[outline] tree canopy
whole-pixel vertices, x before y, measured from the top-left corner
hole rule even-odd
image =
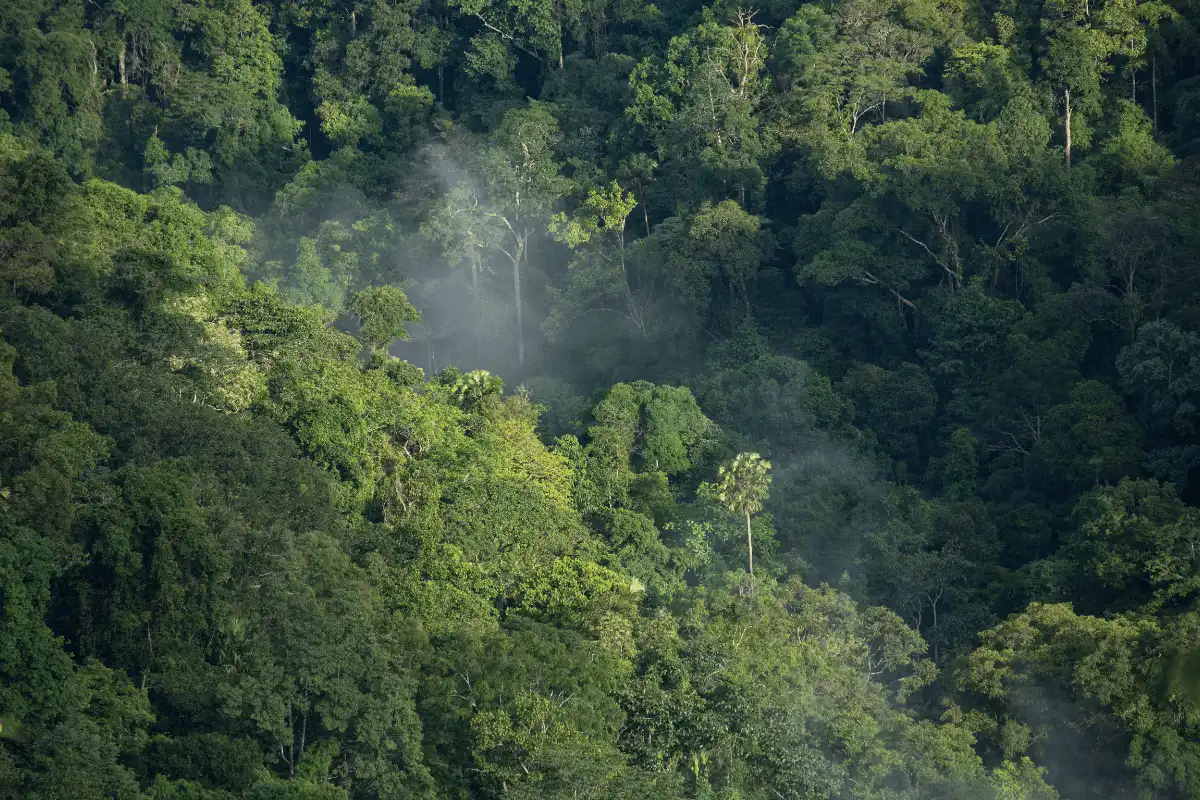
[[[468,800],[1076,800],[1083,797],[1200,798],[1200,61],[1200,5],[1184,0],[774,0],[761,4],[579,0],[13,0],[0,4],[0,800]]]

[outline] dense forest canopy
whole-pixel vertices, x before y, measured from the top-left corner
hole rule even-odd
[[[1200,4],[1189,0],[766,0],[760,5],[638,0],[3,0],[0,4],[0,797],[4,800],[909,800],[1200,799]]]

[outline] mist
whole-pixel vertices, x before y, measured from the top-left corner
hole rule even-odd
[[[1190,679],[1200,647],[1200,250],[1198,5],[1105,1],[1048,4],[835,0],[741,8],[719,3],[207,2],[7,4],[0,70],[0,797],[154,800],[735,800],[1077,800],[1090,797],[1187,798],[1200,792],[1200,697]]]

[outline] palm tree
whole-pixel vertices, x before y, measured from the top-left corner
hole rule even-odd
[[[455,381],[451,390],[453,395],[463,409],[469,412],[479,412],[490,398],[501,395],[503,388],[503,382],[500,377],[491,374],[485,370],[476,370],[458,377]]]
[[[771,478],[769,474],[771,464],[757,453],[740,453],[729,464],[720,468],[717,486],[717,498],[733,514],[744,515],[745,519],[749,561],[749,574],[753,577],[753,547],[751,525],[751,516],[760,512],[768,495]]]

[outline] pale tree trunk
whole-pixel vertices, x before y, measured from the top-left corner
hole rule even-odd
[[[644,222],[646,232],[646,236],[649,237],[651,233],[648,217],[648,210],[647,205],[643,200],[642,206]]]
[[[1069,88],[1064,90],[1065,104],[1065,162],[1068,169],[1071,165],[1072,134],[1071,131],[1071,101]]]
[[[626,293],[625,301],[630,318],[638,328],[640,333],[645,337],[644,321],[640,312],[633,292],[626,261],[625,252],[625,222],[623,222],[618,232],[618,254],[623,283]]]
[[[470,250],[471,280],[471,287],[472,301],[476,314],[472,322],[475,335],[476,345],[478,353],[483,354],[483,333],[480,327],[480,318],[478,313],[480,304],[480,294],[478,280],[481,269],[481,259],[478,251],[473,245]]]
[[[523,324],[523,315],[520,280],[520,264],[523,253],[523,245],[518,245],[515,256],[512,260],[514,297],[516,317],[517,351],[518,363],[523,366],[525,362],[525,350]]]
[[[523,312],[520,279],[521,264],[527,256],[529,240],[532,232],[528,227],[523,227],[519,230],[513,222],[503,215],[498,215],[498,219],[503,222],[509,231],[512,243],[511,248],[503,247],[498,248],[510,259],[512,266],[512,271],[517,333],[517,351],[518,363],[523,366],[525,362],[525,351],[523,321]]]
[[[754,573],[753,560],[753,548],[751,526],[751,518],[749,512],[745,513],[747,537],[749,573],[752,577]]]
[[[122,86],[126,85],[127,81],[126,50],[126,44],[123,36],[119,48],[119,56],[118,60],[119,72],[119,82]]]

